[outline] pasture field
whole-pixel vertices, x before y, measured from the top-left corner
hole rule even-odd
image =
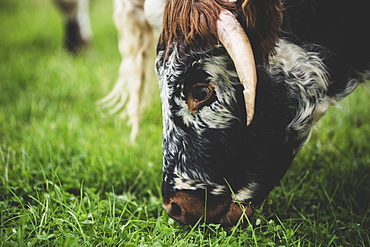
[[[370,246],[370,87],[364,84],[340,104],[340,108],[332,108],[314,130],[310,141],[296,159],[279,186],[275,188],[247,225],[224,229],[218,225],[181,226],[169,218],[162,209],[160,192],[162,159],[161,155],[161,119],[159,93],[156,84],[153,91],[153,100],[144,112],[139,135],[136,144],[130,144],[129,139],[130,130],[124,121],[117,116],[103,118],[95,105],[96,101],[106,95],[112,88],[117,77],[120,58],[117,47],[117,35],[112,20],[112,1],[92,0],[91,13],[94,38],[90,49],[77,56],[68,55],[62,48],[63,30],[61,17],[49,0],[0,0],[0,223],[0,246],[324,246]]]

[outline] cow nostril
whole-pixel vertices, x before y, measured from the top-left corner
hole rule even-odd
[[[170,216],[175,217],[181,216],[181,212],[182,212],[181,208],[177,203],[173,202],[171,202],[171,209],[169,213]]]

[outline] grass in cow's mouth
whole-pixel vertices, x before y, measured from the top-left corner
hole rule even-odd
[[[158,246],[370,246],[370,128],[369,87],[363,85],[343,102],[340,109],[331,109],[313,133],[310,142],[299,155],[278,187],[274,189],[247,225],[225,228],[213,224],[207,225],[200,223],[194,227],[180,226],[167,216],[161,206],[160,184],[161,180],[161,118],[158,91],[154,92],[154,100],[145,112],[136,145],[129,145],[129,128],[117,117],[101,118],[95,108],[95,101],[106,95],[113,85],[117,76],[120,59],[117,48],[116,32],[111,19],[112,11],[111,1],[92,1],[92,24],[95,36],[91,50],[77,57],[66,54],[62,49],[62,20],[49,0],[16,1],[12,0],[0,0],[0,78],[0,246]]]

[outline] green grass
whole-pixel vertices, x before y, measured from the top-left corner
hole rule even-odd
[[[341,109],[332,108],[319,124],[308,144],[296,159],[293,165],[278,187],[274,189],[248,225],[225,229],[217,225],[180,226],[167,216],[162,208],[160,191],[162,158],[161,153],[161,119],[159,93],[155,90],[152,105],[144,112],[140,133],[134,146],[129,141],[130,130],[119,117],[102,118],[95,107],[95,102],[107,94],[113,86],[117,77],[120,58],[117,48],[117,34],[112,22],[112,1],[92,1],[91,12],[94,37],[91,49],[78,56],[71,56],[62,49],[63,34],[61,17],[49,0],[0,0],[0,216],[0,246],[247,246],[370,246],[370,112],[369,103],[370,89],[365,84],[341,103]]]

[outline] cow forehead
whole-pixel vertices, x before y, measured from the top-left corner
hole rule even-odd
[[[226,50],[221,46],[205,49],[201,51],[195,51],[189,52],[175,46],[170,48],[170,52],[158,51],[156,63],[159,77],[163,77],[164,80],[160,80],[160,82],[164,82],[168,84],[174,84],[178,85],[184,83],[183,79],[187,76],[195,79],[192,75],[196,70],[205,72],[215,83],[219,83],[220,88],[230,87],[232,83],[239,83],[236,71],[233,63]],[[233,81],[229,79],[233,77]]]

